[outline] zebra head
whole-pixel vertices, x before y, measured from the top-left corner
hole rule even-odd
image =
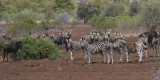
[[[83,38],[80,40],[80,44],[82,49],[86,49],[87,48],[89,43]]]
[[[117,33],[116,35],[118,39],[123,39],[124,41],[124,35],[121,33]]]
[[[51,30],[50,34],[50,38],[54,38],[55,37],[53,31]]]
[[[109,38],[111,34],[111,29],[107,29],[107,34]]]
[[[71,37],[72,31],[72,29],[68,29],[68,34],[66,34],[70,37]]]
[[[71,41],[73,40],[69,39],[66,39],[68,49],[71,45]]]
[[[89,35],[92,40],[94,37],[94,33],[92,31]]]
[[[98,41],[99,35],[99,33],[97,31],[94,36],[94,40],[97,41]]]

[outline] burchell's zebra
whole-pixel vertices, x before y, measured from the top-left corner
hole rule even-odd
[[[66,39],[68,49],[70,50],[71,60],[74,60],[74,55],[75,51],[80,51],[81,49],[80,41],[73,41],[70,39],[68,40]]]
[[[126,51],[127,63],[129,60],[129,56],[131,60],[130,52],[131,53],[136,53],[137,52],[139,56],[139,62],[142,62],[143,53],[143,49],[148,47],[146,43],[145,45],[141,39],[140,38],[137,42],[133,43],[126,43],[125,50]]]
[[[123,38],[119,38],[117,36],[115,42],[111,43],[113,42],[106,41],[105,43],[106,45],[106,49],[108,56],[108,63],[110,63],[110,58],[111,56],[112,64],[114,63],[113,57],[113,53],[115,53],[115,52],[119,54],[120,56],[120,62],[122,62],[122,52],[124,49],[124,47],[126,42]]]
[[[96,54],[100,53],[102,55],[103,59],[103,63],[106,63],[105,48],[105,43],[101,42],[97,42],[95,45],[89,44],[86,40],[82,39],[81,44],[80,42],[82,49],[83,47],[83,49],[85,53],[85,60],[88,55],[88,61],[89,59],[88,63],[91,63],[90,58],[91,54]]]
[[[103,35],[101,35],[97,32],[96,32],[94,37],[94,41],[99,41],[100,42],[104,41],[104,39]]]
[[[153,38],[152,43],[154,51],[154,57],[159,56],[158,50],[160,45],[160,40],[158,36],[157,38]]]
[[[148,35],[143,34],[143,37],[139,37],[139,41],[140,39],[142,41],[144,45],[148,45]],[[144,47],[144,50],[147,58],[148,55],[148,51],[147,53],[148,47]]]
[[[94,35],[92,31],[89,35],[87,35],[84,37],[86,41],[90,44],[92,44],[94,40]]]

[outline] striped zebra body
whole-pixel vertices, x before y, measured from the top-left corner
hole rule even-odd
[[[110,63],[110,58],[111,56],[112,64],[114,63],[113,57],[113,53],[115,53],[115,52],[119,54],[120,56],[120,62],[122,62],[122,52],[124,49],[124,48],[126,41],[122,39],[115,39],[117,40],[113,43],[112,43],[108,41],[106,41],[105,45],[106,43],[106,49],[108,56],[108,63]]]
[[[143,44],[148,46],[149,42],[148,44],[148,36],[143,34],[143,37],[139,37],[139,39]],[[146,55],[147,58],[148,55],[148,51],[147,53],[148,47],[147,47],[143,49],[145,50],[144,51]]]
[[[88,60],[88,63],[92,63],[90,62],[90,58],[91,54],[96,54],[100,53],[101,54],[103,58],[103,62],[105,63],[106,62],[105,57],[106,59],[105,52],[105,47],[106,49],[105,43],[101,42],[97,42],[95,45],[91,44],[89,44],[86,40],[82,40],[81,43],[81,45],[85,53],[85,60],[88,55],[89,62]]]
[[[81,49],[80,41],[73,41],[70,39],[68,40],[66,40],[68,49],[70,50],[71,60],[74,60],[74,55],[75,51],[80,51]]]
[[[147,48],[147,45],[144,45],[142,41],[140,40],[136,41],[138,42],[132,43],[126,43],[126,47],[125,51],[126,51],[127,62],[129,62],[129,57],[131,59],[130,53],[138,53],[139,57],[139,62],[142,62],[143,52],[144,48]]]

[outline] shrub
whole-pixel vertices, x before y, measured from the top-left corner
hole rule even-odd
[[[89,23],[92,27],[99,28],[113,28],[117,27],[116,22],[116,18],[112,17],[110,17],[106,18],[101,15],[97,16],[98,15],[94,15],[91,20],[88,21],[88,25]]]
[[[58,49],[57,47],[51,40],[47,39],[39,39],[37,40],[33,38],[28,35],[24,35],[26,36],[22,39],[23,43],[23,47],[21,51],[20,49],[17,54],[17,60],[28,59],[26,60],[31,59],[39,59],[48,58],[54,60],[52,59],[60,58],[64,57]]]
[[[63,12],[65,13],[62,13],[58,15],[57,15],[56,19],[62,21],[64,23],[71,23],[72,18],[71,15],[67,14],[69,13]]]
[[[40,28],[38,23],[33,20],[29,18],[30,19],[27,19],[22,22],[14,23],[14,25],[8,28],[7,31],[7,32],[11,32],[13,36],[21,36],[25,33],[27,33],[32,30],[36,30]]]
[[[140,5],[138,1],[136,0],[135,0],[131,3],[130,8],[130,15],[132,16],[139,12],[140,10]]]
[[[41,28],[42,28],[47,30],[51,28],[59,27],[62,23],[62,21],[60,20],[55,20],[51,22],[52,21],[47,20],[43,20],[43,22],[42,20],[40,24]]]
[[[120,28],[124,28],[122,29],[129,28],[138,28],[138,26],[141,26],[140,20],[139,16],[140,18],[140,15],[136,15],[131,17],[131,16],[123,14],[124,15],[120,15],[116,17],[117,26]]]
[[[105,8],[103,12],[104,16],[107,16],[110,17],[108,16],[113,17],[119,16],[118,15],[123,13],[124,11],[124,7],[122,5],[113,3],[114,4],[112,4],[108,7],[106,9]]]
[[[154,0],[148,0],[148,2],[144,2],[142,5],[144,6],[142,6],[141,15],[142,16],[141,19],[142,17],[141,22],[146,26],[144,27],[150,28],[154,26],[152,25],[156,25],[157,29],[160,25],[160,21],[159,23],[160,19],[160,7],[159,9],[160,5],[159,6],[160,2],[157,0],[152,1]]]
[[[96,13],[96,15],[100,14],[101,8],[100,10],[100,6],[92,2],[90,2],[86,0],[82,0],[78,5],[77,12],[77,17],[85,21],[83,22],[85,23],[93,17],[93,15],[95,15]]]

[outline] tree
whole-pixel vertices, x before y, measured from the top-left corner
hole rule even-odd
[[[71,13],[71,11],[75,9],[75,6],[73,2],[71,1],[73,0],[55,0],[55,4],[53,8],[54,8],[57,13],[59,13],[66,12]]]
[[[147,1],[149,2],[144,2],[143,5],[141,13],[142,18],[141,16],[142,21],[141,19],[142,23],[144,23],[145,26],[150,29],[153,27],[155,27],[160,26],[160,7],[159,9],[160,5],[159,6],[160,2],[157,0],[152,1],[152,0]]]
[[[101,10],[99,6],[93,3],[88,1],[83,1],[83,0],[78,4],[77,15],[79,18],[84,20],[84,24],[85,23],[90,19],[91,19],[94,14],[98,14],[97,15],[99,14]]]
[[[104,15],[110,17],[108,16],[113,17],[119,16],[118,15],[123,13],[124,11],[124,7],[121,5],[114,3],[112,4],[108,7],[109,8],[104,9]]]
[[[137,13],[139,12],[140,8],[140,3],[136,0],[135,0],[131,3],[130,7],[131,15],[132,16]]]

